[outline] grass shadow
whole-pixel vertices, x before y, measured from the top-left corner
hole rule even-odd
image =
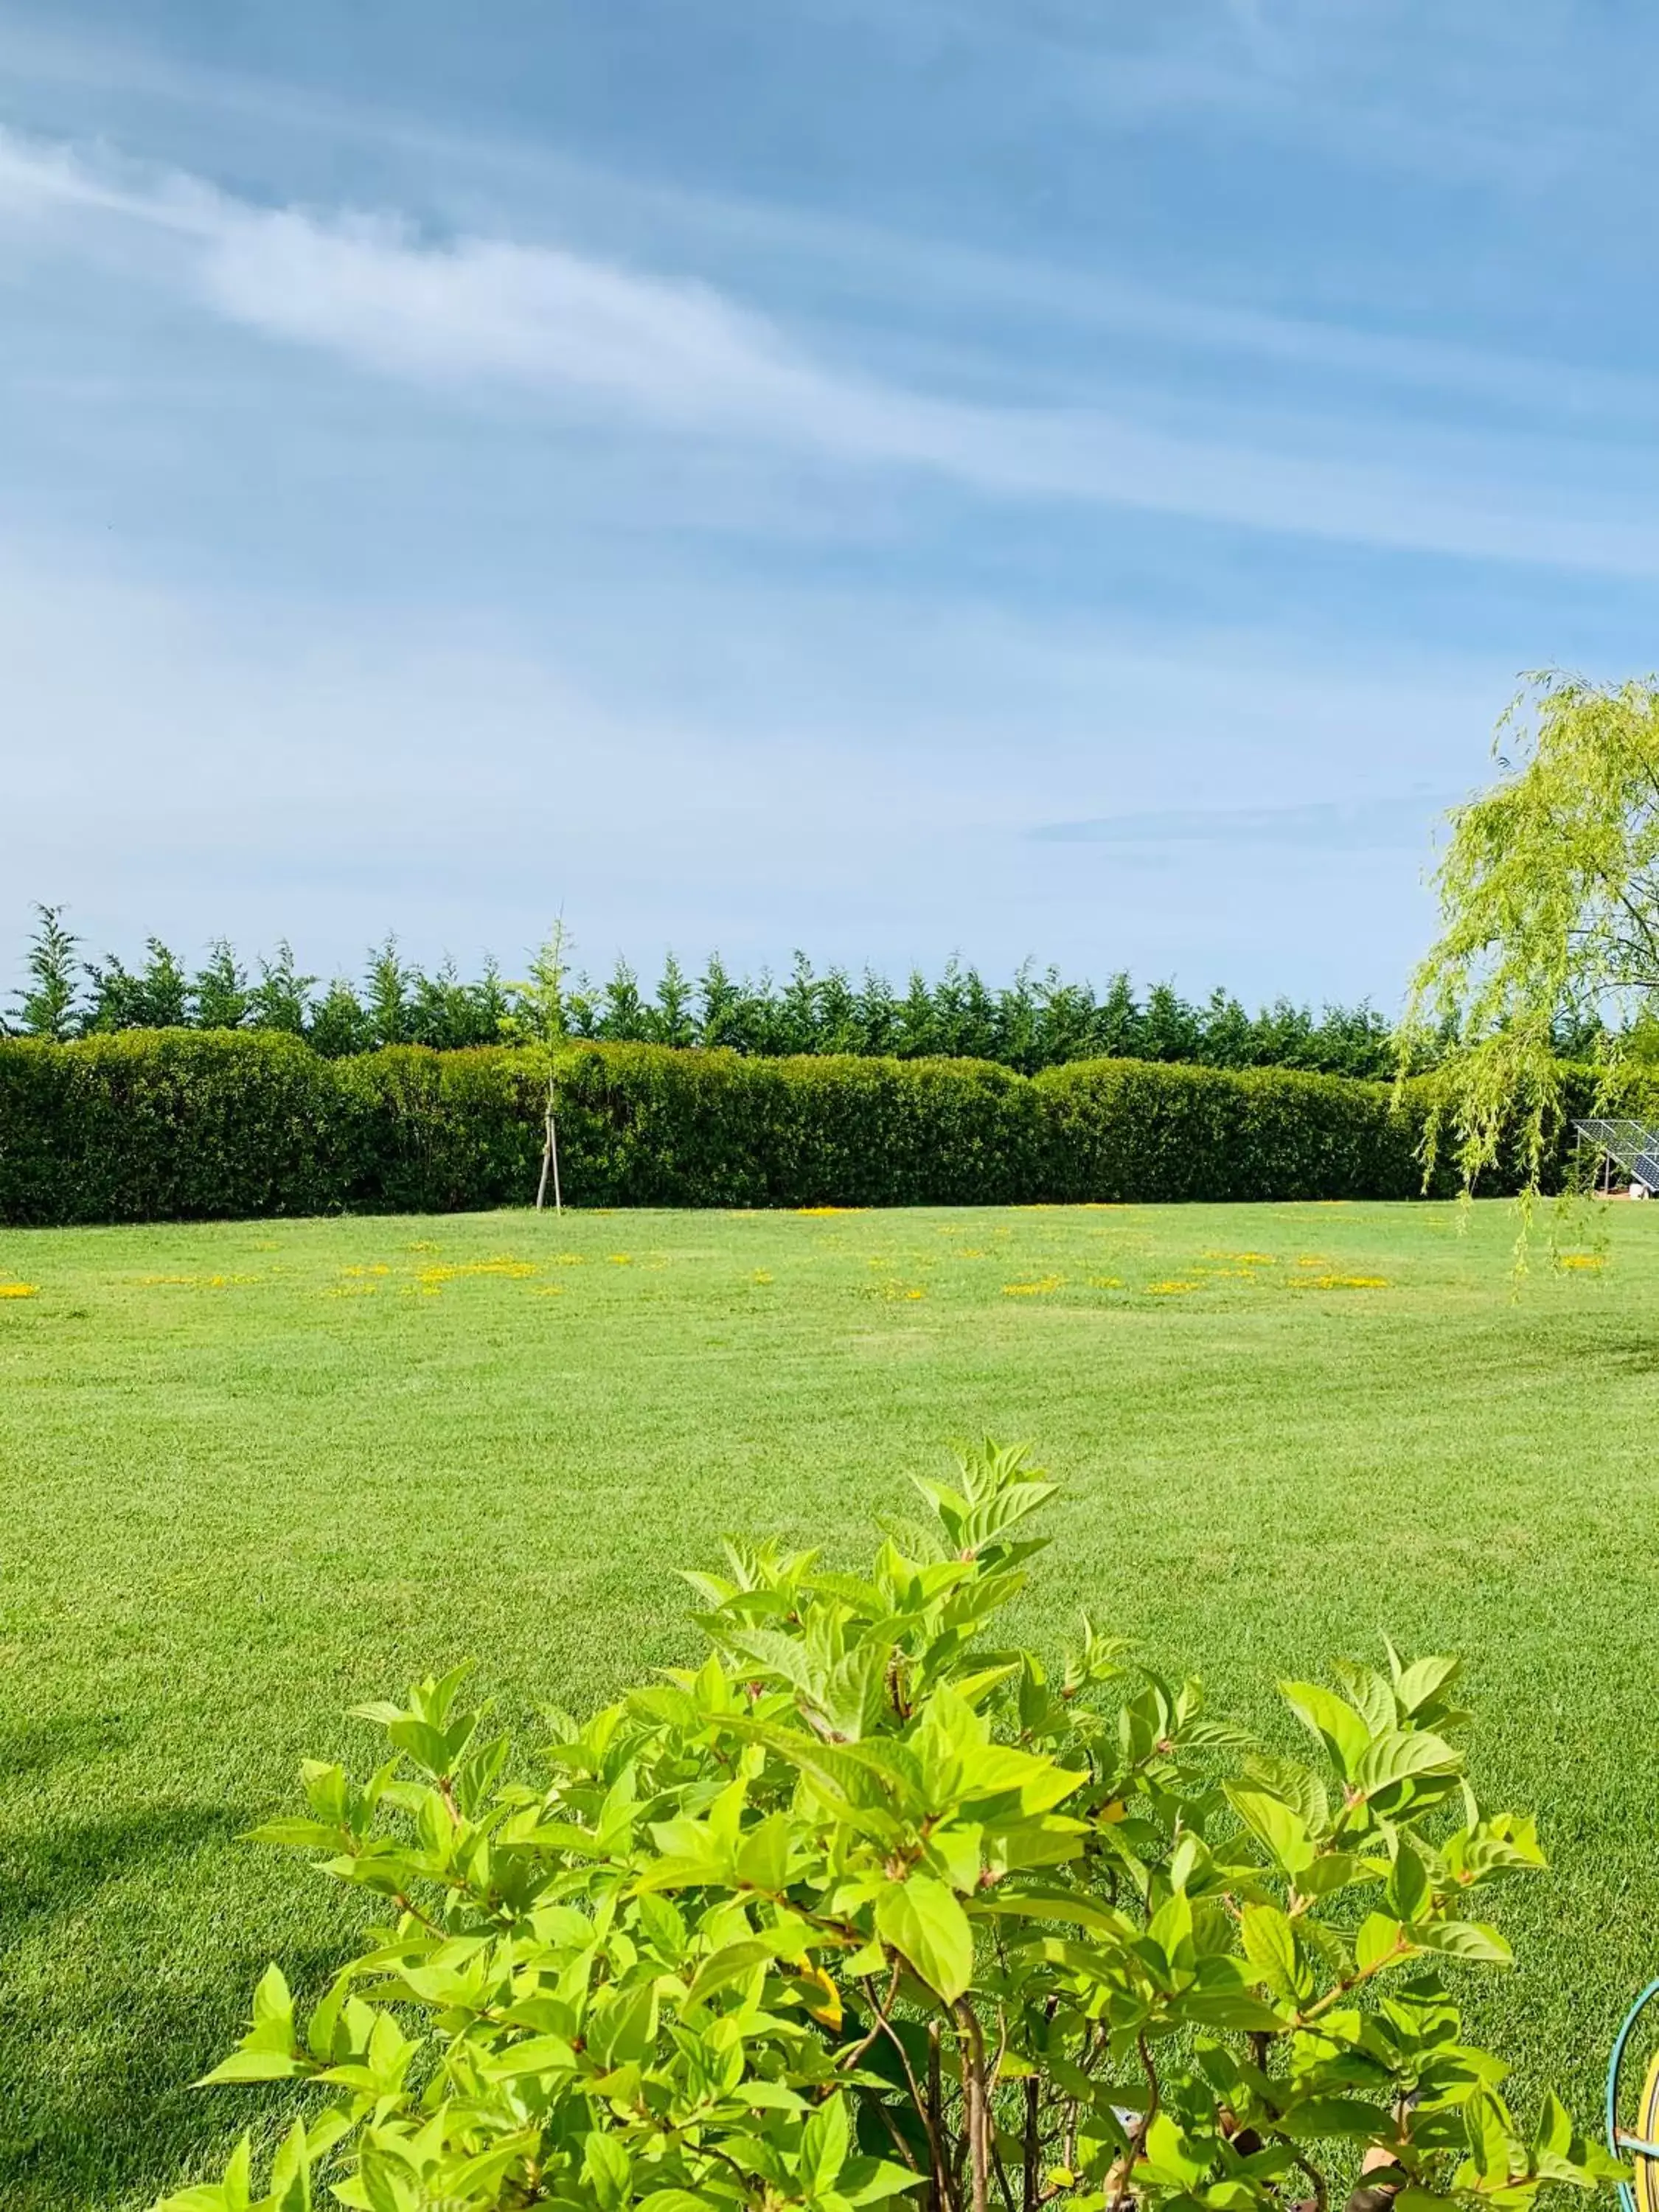
[[[156,1942],[161,1930],[153,1880],[124,1897],[122,1884],[188,1860],[206,1845],[228,1846],[254,1818],[246,1807],[154,1806],[125,1817],[9,1834],[0,1844],[0,2205],[7,2212],[90,2212],[94,2206],[140,2203],[215,2168],[244,2127],[274,2125],[287,2099],[232,2090],[198,2092],[190,2086],[219,2060],[245,2023],[252,1989],[269,1959],[269,1950],[215,1931],[195,1956]],[[299,1989],[319,1988],[341,1957],[341,1946],[284,1947],[283,1964]]]
[[[94,2208],[149,2203],[165,2192],[217,2175],[240,2134],[252,2127],[257,2141],[275,2139],[299,2108],[299,2095],[278,2085],[202,2090],[191,2086],[222,2057],[246,2019],[251,1991],[267,1960],[248,1948],[210,1978],[145,1988],[118,2017],[101,2020],[95,2044],[83,2036],[70,2069],[50,2043],[22,2042],[0,2071],[0,2205],[8,2212],[94,2212]],[[295,1984],[319,1987],[338,1962],[338,1952],[319,1950],[283,1958]],[[13,2042],[9,2024],[0,2012],[0,2042]]]
[[[83,1761],[122,1747],[127,1734],[126,1724],[118,1718],[85,1713],[53,1716],[50,1720],[0,1722],[0,1787],[46,1776],[63,1762]]]

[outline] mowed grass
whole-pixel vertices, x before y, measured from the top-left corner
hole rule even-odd
[[[0,1238],[0,1462],[6,1473],[0,1727],[0,2197],[8,2207],[132,2206],[212,2161],[269,2094],[188,2088],[233,2037],[266,1958],[314,1987],[349,1937],[350,1905],[298,1860],[239,1842],[242,1830],[290,1804],[302,1755],[368,1756],[372,1740],[345,1709],[465,1656],[532,1745],[538,1703],[582,1705],[697,1649],[674,1567],[713,1561],[724,1530],[774,1530],[854,1557],[878,1512],[906,1509],[906,1470],[943,1471],[952,1437],[1026,1438],[1066,1486],[1023,1625],[1055,1644],[1079,1606],[1167,1668],[1202,1673],[1215,1700],[1279,1731],[1273,1681],[1380,1645],[1467,1654],[1482,1796],[1538,1809],[1553,1870],[1512,1902],[1519,1971],[1474,1982],[1477,2021],[1517,2058],[1524,2087],[1558,2079],[1586,2115],[1620,2012],[1659,1961],[1655,1724],[1659,1714],[1659,1527],[1653,1474],[1659,1357],[1659,1206],[1608,1208],[1607,1263],[1539,1272],[1511,1297],[1507,1211],[1480,1206],[1466,1237],[1449,1207],[1352,1206],[742,1215],[651,1213],[372,1219],[17,1234]]]

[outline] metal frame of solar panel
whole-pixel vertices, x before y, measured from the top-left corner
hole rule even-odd
[[[1650,1193],[1659,1194],[1659,1133],[1632,1119],[1588,1119],[1573,1122],[1575,1134],[1595,1146],[1607,1160],[1620,1169],[1632,1182],[1639,1182]]]

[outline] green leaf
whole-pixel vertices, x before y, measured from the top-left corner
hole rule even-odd
[[[1304,2140],[1311,2136],[1333,2136],[1374,2141],[1388,2128],[1387,2114],[1363,2100],[1334,2095],[1316,2095],[1297,2101],[1285,2114],[1285,2120]]]
[[[833,2186],[845,2165],[849,2142],[849,2125],[844,2099],[839,2094],[831,2096],[811,2114],[801,2132],[800,2176],[811,2194],[821,2195]]]
[[[452,1751],[447,1735],[428,1723],[412,1717],[404,1717],[387,1725],[388,1740],[428,1772],[438,1778],[448,1776],[452,1762]]]
[[[1372,1742],[1360,1763],[1354,1778],[1358,1787],[1370,1796],[1407,1779],[1455,1773],[1461,1762],[1455,1749],[1430,1731],[1389,1729]]]
[[[339,1828],[329,1826],[319,1821],[289,1817],[264,1823],[246,1832],[243,1841],[285,1848],[337,1850],[343,1840]]]
[[[481,2197],[492,2203],[507,2176],[538,2151],[540,2137],[540,2130],[532,2129],[520,2132],[464,2160],[448,2179],[448,2192],[463,2202]]]
[[[1241,1780],[1285,1802],[1302,1818],[1310,1834],[1324,1830],[1329,1820],[1328,1796],[1320,1774],[1302,1761],[1252,1753],[1244,1759]]]
[[[658,2007],[655,1983],[646,1982],[613,2001],[594,2019],[591,2040],[603,2063],[614,2068],[629,2061],[643,2061],[648,2054],[656,2034]]]
[[[1386,1889],[1386,1899],[1390,1909],[1400,1920],[1411,1923],[1418,1918],[1430,1901],[1431,1886],[1428,1871],[1418,1852],[1404,1838],[1400,1843]]]
[[[546,2076],[576,2071],[576,2056],[568,2039],[550,2033],[536,2035],[508,2045],[505,2050],[485,2064],[484,2070],[490,2079],[513,2079],[526,2075]]]
[[[1510,2177],[1510,2145],[1504,2115],[1495,2097],[1481,2090],[1470,2098],[1463,2108],[1463,2123],[1472,2156],[1484,2180],[1502,2183]]]
[[[392,2148],[371,2136],[365,2138],[360,2155],[359,2177],[372,2212],[420,2212],[421,2191],[416,2178],[404,2158]]]
[[[1148,1937],[1158,1948],[1173,1969],[1189,1968],[1192,1962],[1193,1914],[1190,1902],[1182,1891],[1174,1891],[1155,1913],[1147,1929]]]
[[[1287,1916],[1275,1905],[1263,1903],[1245,1905],[1241,1914],[1241,1936],[1245,1956],[1268,1988],[1295,2001],[1310,1993],[1311,1985],[1298,1957],[1294,1929]]]
[[[289,2052],[271,2050],[240,2050],[229,2055],[197,2083],[198,2087],[286,2080],[307,2071],[304,2063]]]
[[[1167,2112],[1160,2112],[1154,2117],[1146,2131],[1144,2147],[1144,2163],[1152,2178],[1179,2189],[1188,2189],[1208,2172],[1209,2160],[1188,2147],[1178,2127]]]
[[[1344,1661],[1334,1662],[1333,1670],[1372,1735],[1395,1729],[1398,1717],[1392,1685],[1372,1669]]]
[[[1294,1875],[1306,1868],[1316,1856],[1303,1820],[1285,1804],[1260,1790],[1246,1789],[1230,1782],[1224,1785],[1227,1797],[1239,1816],[1267,1849],[1273,1860],[1285,1873]]]
[[[273,2162],[270,2202],[274,2212],[312,2212],[313,2198],[310,2185],[311,2155],[303,2124],[296,2121],[282,2141]]]
[[[1372,1879],[1372,1871],[1365,1860],[1352,1853],[1324,1850],[1297,1875],[1297,1887],[1305,1895],[1312,1899],[1330,1895],[1355,1881]]]
[[[791,1830],[788,1820],[781,1814],[773,1814],[744,1835],[736,1856],[735,1868],[738,1881],[772,1895],[781,1892],[787,1884],[791,1852]]]
[[[1455,1680],[1462,1670],[1462,1661],[1455,1657],[1437,1656],[1425,1657],[1411,1663],[1401,1671],[1395,1685],[1395,1696],[1407,1715],[1413,1714]]]
[[[705,2002],[719,1991],[748,1979],[760,1963],[769,1961],[775,1954],[771,1945],[758,1939],[745,1939],[721,1948],[699,1964],[684,2000],[687,2009]]]
[[[1381,1969],[1396,1953],[1401,1960],[1407,1954],[1404,1944],[1405,1932],[1395,1920],[1374,1911],[1362,1923],[1355,1940],[1355,1964],[1359,1972],[1369,1973]]]
[[[1310,1731],[1323,1741],[1345,1779],[1352,1778],[1370,1742],[1371,1732],[1351,1705],[1318,1685],[1291,1681],[1279,1683],[1280,1693]]]
[[[1195,1988],[1184,1990],[1170,2002],[1170,2013],[1194,2025],[1243,2033],[1276,2033],[1291,2027],[1291,2020],[1247,1990]]]
[[[626,2150],[615,2136],[594,2130],[586,2138],[583,2153],[583,2172],[600,2212],[613,2212],[627,2199],[630,2187],[634,2166]]]
[[[895,1646],[873,1634],[836,1662],[811,1701],[836,1735],[854,1741],[878,1731],[894,1711],[888,1686],[889,1666]]]
[[[1413,1939],[1419,1947],[1465,1962],[1507,1966],[1513,1963],[1512,1949],[1499,1931],[1488,1924],[1471,1922],[1430,1923],[1413,1929]]]
[[[848,2204],[857,2208],[881,2202],[921,2186],[924,2178],[910,2168],[884,2159],[863,2157],[854,2159],[842,2168],[836,2183],[836,2194]]]
[[[965,1912],[952,1891],[935,1877],[916,1872],[902,1881],[890,1883],[878,1893],[874,1918],[878,1934],[946,2003],[953,2002],[968,1989],[973,1978],[974,1952],[972,1931]]]
[[[1534,2137],[1534,2146],[1538,2150],[1562,2156],[1569,2154],[1572,2148],[1573,2130],[1570,2118],[1553,2088],[1547,2091]]]
[[[751,1626],[739,1633],[728,1632],[726,1639],[734,1653],[762,1672],[781,1677],[789,1686],[805,1696],[815,1688],[814,1671],[804,1644],[797,1638],[779,1631]]]

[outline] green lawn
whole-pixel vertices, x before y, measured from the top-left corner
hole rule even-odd
[[[343,1905],[303,1863],[237,1842],[240,1831],[289,1802],[299,1758],[367,1747],[344,1708],[470,1653],[510,1713],[588,1700],[693,1649],[673,1565],[708,1561],[726,1528],[778,1528],[842,1553],[965,1432],[1028,1439],[1067,1489],[1029,1617],[1047,1637],[1079,1606],[1272,1727],[1273,1680],[1378,1644],[1467,1653],[1480,1719],[1474,1763],[1482,1793],[1540,1809],[1555,1869],[1511,1909],[1521,1968],[1484,1984],[1480,2023],[1518,2057],[1527,2084],[1553,2075],[1589,2113],[1606,2048],[1626,1999],[1659,1964],[1653,1736],[1659,1653],[1652,1437],[1659,1366],[1659,1206],[1609,1208],[1609,1258],[1509,1290],[1507,1212],[1482,1207],[1464,1238],[1449,1207],[1315,1206],[759,1215],[495,1216],[10,1234],[0,1237],[0,1279],[36,1287],[0,1301],[0,1458],[6,1489],[0,1772],[0,2196],[7,2207],[135,2206],[223,2146],[265,2094],[186,2088],[228,2040],[266,1957],[314,1980],[343,1938]]]

